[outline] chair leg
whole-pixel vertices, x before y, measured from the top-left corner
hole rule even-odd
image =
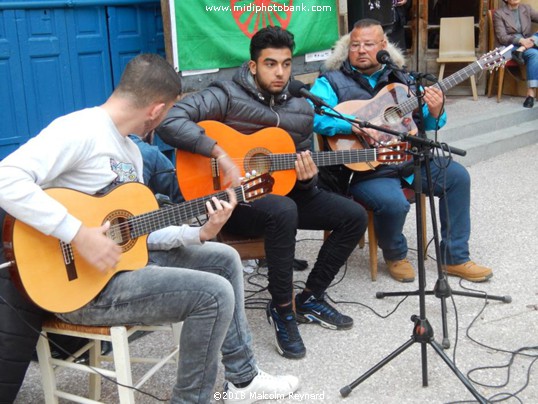
[[[475,77],[474,75],[471,75],[470,78],[472,92],[473,96],[473,100],[476,101],[478,100],[478,96]]]
[[[365,236],[363,235],[359,241],[359,248],[362,248],[360,249],[364,248],[365,244]]]
[[[505,70],[502,66],[499,70],[498,88],[497,91],[498,91],[497,96],[497,102],[499,103],[501,99],[503,89],[504,77]]]
[[[89,398],[97,401],[101,398],[101,375],[92,372],[89,376]],[[91,347],[88,352],[89,356],[89,363],[91,367],[95,368],[99,368],[102,364],[101,355],[101,340],[94,340]]]
[[[493,69],[489,75],[488,87],[487,92],[487,97],[490,98],[492,94],[494,80],[495,78],[495,69]]]
[[[117,380],[121,385],[118,386],[119,399],[121,404],[135,404],[133,388],[123,387],[122,385],[127,386],[133,386],[132,378],[128,340],[126,328],[122,326],[111,327],[112,348],[113,350],[114,363]]]
[[[438,76],[438,80],[440,81],[442,80],[444,75],[445,65],[443,62],[440,66],[439,74]]]
[[[377,281],[378,260],[377,251],[378,253],[377,243],[377,239],[375,231],[374,222],[374,211],[368,210],[368,229],[369,251],[369,260],[371,277],[372,281]]]
[[[52,357],[51,356],[50,346],[48,340],[44,337],[40,335],[37,345],[37,355],[41,373],[45,404],[58,404],[58,398],[55,394],[56,390],[56,381],[54,369],[50,361]]]
[[[179,346],[180,342],[180,338],[183,324],[183,322],[179,322],[181,323],[175,323],[171,325],[172,331],[173,340],[175,345]],[[177,364],[179,360],[179,350],[175,357],[175,360]]]

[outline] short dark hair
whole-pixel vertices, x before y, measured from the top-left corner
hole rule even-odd
[[[287,48],[293,53],[295,47],[294,36],[292,33],[278,26],[268,26],[258,31],[252,38],[250,44],[250,54],[251,60],[256,61],[263,49],[272,48],[278,49]]]
[[[364,18],[366,19],[361,19],[355,22],[353,26],[353,29],[358,28],[366,28],[374,26],[382,26],[380,21],[379,21],[375,19],[368,18]]]
[[[179,75],[169,63],[162,57],[156,54],[140,54],[128,62],[122,75],[120,82],[115,91],[117,93],[130,98],[134,104],[140,107],[144,107],[154,102],[163,102],[167,103],[175,100],[181,93],[181,83]]]

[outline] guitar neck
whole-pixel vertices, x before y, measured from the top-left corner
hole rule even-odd
[[[439,82],[434,84],[433,87],[440,89],[445,93],[450,89],[455,86],[469,78],[482,70],[482,68],[478,62],[475,62],[471,64],[451,75]],[[418,101],[417,97],[413,97],[397,105],[404,115],[410,113],[416,109],[418,105]]]
[[[131,234],[130,237],[135,238],[169,226],[180,225],[195,217],[205,214],[207,211],[205,203],[215,197],[220,200],[224,200],[229,202],[228,192],[222,191],[215,194],[163,208],[133,217],[128,220]],[[245,200],[242,185],[233,189],[238,201],[242,202]]]
[[[375,161],[377,157],[377,151],[374,147],[370,149],[355,149],[331,151],[320,151],[311,153],[313,161],[318,167],[345,164],[349,164]],[[271,154],[271,170],[274,171],[287,170],[294,169],[297,156],[295,153],[286,153],[282,154]]]

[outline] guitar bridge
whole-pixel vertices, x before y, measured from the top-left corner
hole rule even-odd
[[[217,191],[221,190],[221,184],[220,171],[218,162],[216,158],[210,158],[211,163],[211,169],[213,184],[213,188],[216,192]]]
[[[78,278],[78,276],[74,260],[74,256],[72,246],[60,240],[60,247],[64,261],[64,263],[66,270],[67,277],[70,282]]]

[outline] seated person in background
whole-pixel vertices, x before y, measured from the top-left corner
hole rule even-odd
[[[299,380],[293,376],[274,377],[259,370],[254,358],[243,302],[244,294],[241,262],[237,252],[227,245],[206,241],[215,237],[231,214],[236,204],[235,195],[229,190],[229,202],[213,198],[207,205],[209,219],[202,227],[172,226],[153,232],[148,236],[149,264],[138,270],[117,273],[94,299],[80,309],[56,315],[64,321],[75,324],[107,326],[137,324],[151,325],[183,321],[177,379],[171,397],[171,403],[208,403],[212,398],[221,352],[229,391],[249,393],[287,394],[296,390]],[[78,111],[59,118],[0,163],[0,207],[14,217],[42,232],[72,245],[75,251],[98,271],[112,270],[120,260],[121,247],[104,234],[110,226],[110,222],[98,227],[87,227],[69,213],[63,205],[44,192],[43,188],[66,187],[93,195],[125,182],[142,180],[143,165],[140,151],[129,138],[129,134],[144,136],[158,125],[180,94],[180,80],[173,68],[159,55],[142,54],[136,57],[127,64],[119,85],[103,105]],[[236,393],[228,402],[235,402],[242,396]]]
[[[529,4],[520,4],[520,0],[503,0],[505,5],[495,11],[494,18],[494,29],[497,42],[501,45],[514,45],[515,51],[513,51],[512,56],[518,63],[524,63],[526,68],[527,84],[527,95],[525,100],[523,106],[527,108],[532,108],[534,104],[534,100],[536,96],[536,88],[538,88],[538,52],[537,41],[538,35],[532,33],[532,22],[538,22],[538,11],[534,10]]]
[[[390,26],[388,31],[386,31],[390,42],[395,45],[401,50],[406,50],[407,48],[405,34],[405,25],[407,22],[407,16],[408,12],[412,6],[412,0],[393,0],[394,23]]]
[[[231,233],[248,236],[264,236],[271,299],[267,308],[268,319],[274,326],[277,351],[285,357],[295,359],[304,357],[306,350],[299,332],[292,304],[293,294],[293,266],[297,229],[332,230],[331,234],[323,244],[303,291],[295,297],[297,320],[305,322],[315,322],[332,329],[350,329],[354,320],[342,314],[324,298],[327,289],[356,246],[366,228],[366,213],[360,205],[340,195],[317,188],[317,168],[309,152],[312,140],[313,110],[304,99],[291,97],[287,89],[292,69],[292,54],[295,44],[293,34],[279,27],[268,26],[257,32],[252,38],[250,45],[251,60],[240,67],[231,81],[215,81],[208,88],[188,96],[175,104],[157,131],[162,140],[174,147],[218,159],[220,169],[224,176],[224,183],[236,181],[240,171],[231,157],[233,150],[225,150],[196,123],[206,120],[220,121],[247,135],[268,127],[279,127],[287,131],[294,141],[298,155],[295,165],[298,180],[293,190],[285,196],[273,194],[247,204],[238,204],[225,229]]]
[[[414,281],[414,268],[407,259],[407,241],[402,231],[410,205],[402,192],[402,171],[406,171],[404,165],[380,165],[373,170],[354,172],[344,166],[322,168],[320,174],[321,182],[332,189],[349,195],[374,212],[374,222],[378,241],[392,278],[402,282]],[[315,82],[311,91],[332,107],[345,101],[363,100],[363,112],[366,105],[377,107],[380,113],[386,106],[366,102],[373,98],[390,83],[405,83],[412,82],[411,78],[378,62],[376,58],[378,52],[389,48],[381,26],[377,20],[363,19],[356,22],[349,37],[344,37],[336,44],[334,53],[326,62],[327,69]],[[457,162],[447,159],[435,158],[431,165],[434,195],[439,197],[441,232],[441,261],[448,274],[476,282],[488,280],[492,275],[491,269],[476,264],[469,259],[470,214],[470,179],[467,170]],[[434,87],[429,87],[425,89],[424,124],[426,130],[435,130],[446,123],[446,115],[443,111],[443,93]],[[325,115],[315,115],[314,122],[314,131],[325,136],[357,134],[363,136],[362,130],[354,127],[348,122]],[[423,190],[427,192],[426,173],[422,168]],[[401,55],[394,55],[393,60],[402,60]],[[372,136],[387,136],[376,132]],[[371,138],[365,137],[365,142],[372,142]],[[397,52],[393,46],[391,52]],[[409,171],[403,177],[409,176]]]
[[[139,148],[141,152],[143,160],[144,170],[143,174],[144,178],[144,182],[155,194],[159,194],[168,197],[172,203],[180,203],[185,201],[181,193],[177,180],[175,167],[171,161],[159,150],[158,146],[152,145],[153,134],[149,134],[143,139],[135,135],[129,136]]]

